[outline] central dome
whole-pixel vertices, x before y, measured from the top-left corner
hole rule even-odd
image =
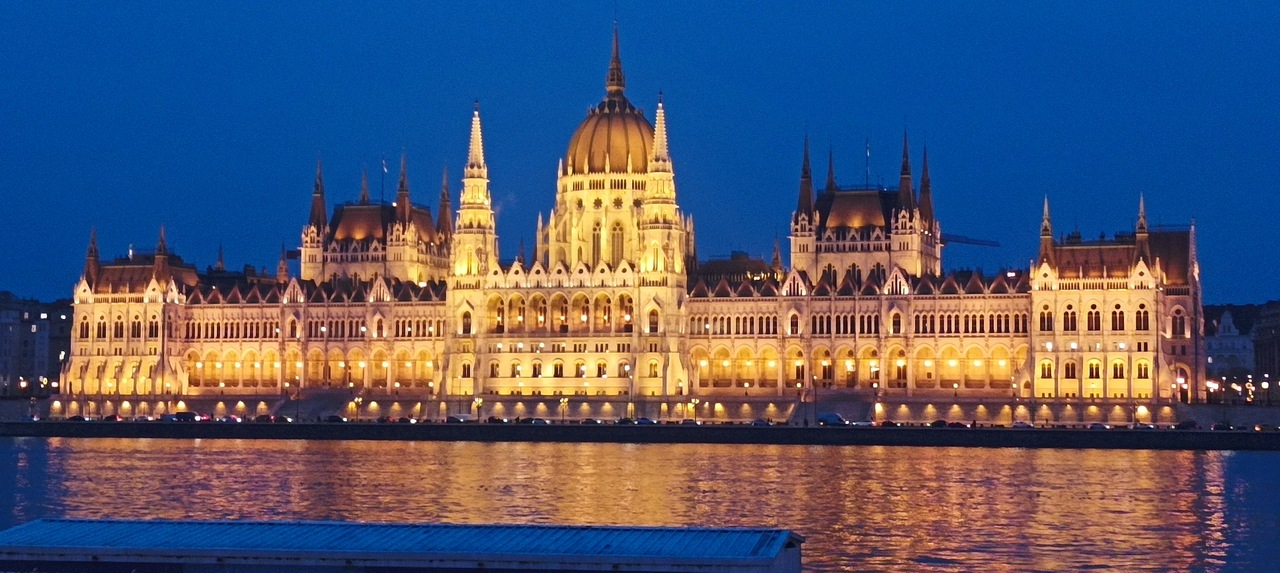
[[[654,128],[639,109],[632,105],[624,95],[625,83],[620,60],[617,31],[615,27],[613,42],[613,53],[606,83],[607,94],[604,100],[590,111],[571,138],[566,158],[566,174],[603,173],[646,173],[654,135]]]

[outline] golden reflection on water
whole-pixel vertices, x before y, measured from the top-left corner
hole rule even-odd
[[[88,439],[0,439],[0,470],[15,477],[4,526],[45,516],[192,519],[281,519],[493,523],[609,524],[783,527],[804,534],[806,567],[814,571],[1059,571],[1097,569],[1140,571],[1220,570],[1256,519],[1234,508],[1262,494],[1246,480],[1228,492],[1227,466],[1232,457],[1271,456],[1234,460],[1269,470],[1277,455],[1187,452],[860,447],[496,443]]]

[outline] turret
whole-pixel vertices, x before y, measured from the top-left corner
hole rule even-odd
[[[327,210],[324,193],[324,185],[322,175],[322,164],[318,159],[309,220],[309,225],[318,230],[323,229],[327,223]]]
[[[901,166],[899,186],[899,201],[901,209],[909,213],[916,208],[916,203],[912,183],[911,170],[909,160],[909,151],[907,134],[904,129],[902,162]]]
[[[920,187],[920,202],[919,209],[923,220],[927,226],[932,225],[934,218],[933,204],[931,190],[931,181],[929,171],[927,145],[923,152],[922,179]]]
[[[276,274],[276,278],[277,282],[282,284],[288,281],[288,274],[287,251],[284,245],[282,243],[280,252],[280,256],[277,267]]]
[[[447,165],[442,171],[442,178],[440,200],[440,205],[437,224],[437,232],[441,242],[447,241],[453,230],[452,223],[452,214],[449,189]]]
[[[399,180],[398,184],[395,210],[396,214],[396,220],[403,223],[407,223],[410,219],[411,205],[409,187],[407,180],[407,154],[402,154]]]
[[[168,255],[166,234],[164,226],[160,225],[159,234],[153,264],[153,278],[157,281],[163,284],[170,278],[171,274],[168,261]],[[219,258],[221,258],[221,246],[219,249]]]
[[[801,175],[798,196],[797,207],[794,220],[797,222],[802,215],[807,216],[810,225],[813,225],[814,203],[809,150],[809,142],[807,133],[804,139],[804,146]]]
[[[1147,220],[1145,210],[1145,199],[1141,194],[1139,200],[1137,223],[1135,227],[1135,263],[1139,260],[1145,260],[1149,266],[1153,263],[1150,252]]]
[[[1050,215],[1049,201],[1047,195],[1044,200],[1042,222],[1040,232],[1040,245],[1038,257],[1039,263],[1047,263],[1052,266],[1054,263],[1053,234]]]
[[[100,263],[98,247],[96,243],[96,228],[91,228],[91,232],[87,251],[83,274],[85,279],[91,287],[96,282],[100,267]]]
[[[829,154],[827,180],[824,191],[827,193],[834,193],[838,188],[835,175],[834,166],[834,157],[833,150],[829,148]]]
[[[364,205],[368,205],[370,201],[368,182],[367,169],[362,169],[361,189],[359,199],[359,204]]]

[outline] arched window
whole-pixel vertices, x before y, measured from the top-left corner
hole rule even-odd
[[[1125,363],[1117,361],[1113,363],[1112,374],[1112,379],[1121,379],[1125,378]]]
[[[610,239],[611,255],[611,264],[616,265],[622,261],[624,256],[623,253],[624,242],[623,229],[621,223],[615,223],[611,231]]]
[[[800,335],[800,323],[798,315],[793,314],[790,318],[790,329],[788,334],[793,335]]]
[[[122,318],[118,317],[113,324],[113,338],[124,338],[124,323]]]
[[[532,377],[538,378],[542,376],[542,364],[539,362],[534,362],[532,366]]]
[[[1091,305],[1090,309],[1087,313],[1087,329],[1091,332],[1096,332],[1101,330],[1101,318],[1100,311],[1098,311],[1096,305]]]
[[[1139,361],[1136,366],[1136,374],[1138,379],[1148,379],[1150,376],[1150,368],[1148,363],[1144,361]]]
[[[141,338],[142,334],[142,327],[140,317],[134,316],[130,324],[130,338]]]
[[[289,338],[298,338],[298,323],[294,320],[290,320],[289,325]]]
[[[90,330],[89,322],[86,316],[81,322],[79,329],[79,338],[84,339],[89,338]]]
[[[472,378],[472,371],[471,364],[467,362],[463,362],[461,366],[461,378]]]
[[[553,377],[558,378],[564,378],[564,364],[558,361],[553,363]]]
[[[900,314],[894,313],[891,318],[891,326],[892,334],[902,334],[902,322]]]
[[[492,377],[499,377],[499,365],[496,361],[490,363],[489,376]]]
[[[657,309],[651,310],[648,314],[648,326],[647,333],[657,333],[659,329],[659,315]]]
[[[659,376],[659,366],[657,361],[650,361],[648,365],[648,377],[655,378]]]
[[[462,319],[461,334],[472,334],[472,316],[469,311],[465,311],[462,315]]]
[[[1049,305],[1044,305],[1040,314],[1040,326],[1039,330],[1043,332],[1048,332],[1053,330],[1054,326],[1053,327],[1054,318],[1053,314],[1049,309]]]
[[[154,316],[152,316],[148,324],[148,337],[154,338],[159,336],[159,331],[157,318]]]
[[[602,251],[602,237],[600,225],[597,222],[592,231],[591,252],[591,263],[593,267],[599,264]]]
[[[384,327],[384,323],[383,319],[379,318],[376,322],[375,327],[375,332],[374,336],[378,338],[383,337]]]
[[[1145,331],[1149,330],[1149,313],[1146,309],[1145,304],[1140,304],[1139,309],[1135,314],[1135,329],[1141,331]]]
[[[1101,377],[1100,370],[1101,364],[1097,361],[1092,361],[1088,363],[1088,379],[1100,379]]]
[[[1172,335],[1176,337],[1186,337],[1186,319],[1181,309],[1176,309],[1172,321]]]
[[[1077,315],[1072,305],[1067,305],[1066,310],[1063,314],[1063,330],[1069,332],[1073,332],[1077,330]]]
[[[1121,305],[1117,304],[1116,303],[1115,308],[1111,314],[1111,329],[1114,331],[1121,331],[1125,330],[1125,322],[1124,313],[1121,309]]]
[[[1045,379],[1049,379],[1053,378],[1053,363],[1049,361],[1043,361],[1040,366],[1040,378]]]
[[[1077,379],[1077,373],[1076,364],[1073,362],[1066,362],[1063,369],[1064,378],[1069,379]]]

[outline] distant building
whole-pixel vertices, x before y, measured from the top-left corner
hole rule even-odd
[[[70,353],[70,325],[73,312],[70,299],[64,299],[50,303],[21,299],[9,292],[0,292],[0,394],[13,394],[24,391],[55,390],[63,363]],[[22,387],[24,380],[28,386]]]
[[[682,417],[699,404],[706,414],[747,418],[773,416],[768,408],[840,394],[867,400],[1019,399],[1032,404],[1089,402],[1089,409],[1111,412],[1202,398],[1205,354],[1195,227],[1149,228],[1144,200],[1138,198],[1132,230],[1088,240],[1077,232],[1055,237],[1045,200],[1037,257],[1028,267],[994,272],[943,270],[943,232],[925,152],[920,171],[913,172],[905,133],[898,188],[839,185],[831,158],[824,187],[816,190],[805,139],[796,210],[789,215],[789,269],[778,246],[770,263],[737,254],[728,260],[698,262],[692,217],[679,207],[664,104],[659,97],[652,123],[627,97],[616,34],[603,98],[575,128],[558,168],[548,214],[539,216],[534,253],[501,263],[478,105],[471,116],[470,139],[456,212],[445,175],[436,212],[413,201],[404,159],[394,202],[373,201],[363,185],[356,200],[330,208],[321,171],[317,171],[301,239],[299,276],[293,276],[283,255],[275,272],[227,272],[222,264],[202,273],[167,250],[162,232],[156,252],[102,261],[93,238],[75,296],[75,350],[66,373],[72,392],[110,395],[144,406],[172,396],[275,397],[302,388],[360,393],[393,413],[401,404],[429,417],[462,408],[505,415],[623,416],[636,400],[651,402],[660,416]],[[749,402],[729,413],[721,399]]]
[[[1262,375],[1264,380],[1280,377],[1280,301],[1271,301],[1261,306],[1252,329],[1254,350],[1255,369],[1258,374]]]
[[[1205,342],[1207,358],[1206,375],[1211,378],[1243,378],[1255,372],[1255,359],[1254,326],[1263,305],[1206,305],[1204,309],[1205,315]]]

